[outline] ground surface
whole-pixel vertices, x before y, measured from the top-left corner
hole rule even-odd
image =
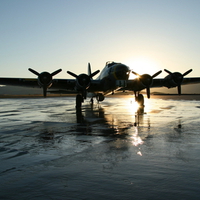
[[[99,106],[95,104],[92,108],[88,101],[83,105],[82,112],[75,112],[74,107],[75,97],[49,98],[36,98],[0,99],[0,162],[0,199],[129,199],[199,199],[200,177],[199,173],[200,165],[200,102],[196,95],[188,100],[176,100],[162,96],[146,100],[146,106],[143,114],[137,114],[137,106],[131,95],[125,98],[117,97],[107,98]]]

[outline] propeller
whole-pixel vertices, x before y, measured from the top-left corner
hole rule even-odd
[[[91,80],[94,76],[100,72],[100,70],[96,70],[95,72],[91,73],[91,67],[89,62],[88,65],[88,75],[86,74],[82,74],[78,75],[70,71],[67,71],[67,73],[75,78],[76,78],[77,82],[76,83],[76,89],[77,91],[81,91],[85,99],[86,97],[86,89],[88,89],[90,85],[91,81]]]
[[[150,87],[153,81],[153,77],[154,78],[159,75],[162,71],[162,70],[159,71],[155,73],[155,74],[151,76],[148,74],[139,75],[139,74],[133,71],[131,72],[134,74],[140,77],[139,78],[139,79],[143,85],[144,85],[146,89],[147,97],[150,98]]]
[[[178,72],[175,72],[173,73],[166,69],[163,70],[166,72],[170,75],[171,75],[171,78],[173,82],[173,86],[177,86],[178,94],[181,95],[181,86],[184,76],[188,75],[192,70],[192,69],[189,70],[182,74]]]
[[[76,74],[70,71],[67,71],[67,73],[77,79],[77,81],[78,85],[82,88],[84,88],[88,86],[89,86],[91,80],[93,76],[94,76],[98,73],[99,73],[100,70],[98,70],[89,75],[85,74],[76,75]]]
[[[45,72],[39,73],[36,71],[30,68],[28,70],[37,76],[38,76],[38,81],[39,87],[40,85],[43,89],[43,96],[46,97],[47,89],[48,88],[50,87],[52,83],[53,77],[54,76],[61,72],[62,70],[63,69],[59,69],[50,74],[49,72]]]
[[[95,72],[91,73],[91,66],[89,62],[88,65],[88,75],[87,75],[90,79],[100,72],[100,70],[96,70]],[[68,74],[76,78],[77,78],[81,75],[76,75],[76,74],[70,71],[67,71]],[[85,75],[86,75],[86,74],[85,73]]]

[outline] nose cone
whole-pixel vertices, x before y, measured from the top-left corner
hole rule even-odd
[[[115,69],[115,75],[118,81],[119,80],[128,80],[130,72],[130,70],[126,65],[122,64],[118,64]]]

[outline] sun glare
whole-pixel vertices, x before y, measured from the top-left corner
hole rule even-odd
[[[134,58],[135,57],[128,59],[123,62],[125,64],[132,70],[137,73],[141,75],[144,74],[148,74],[152,75],[159,71],[160,69],[161,71],[161,69],[158,64],[154,61],[146,57],[136,57]],[[131,73],[130,75],[130,79],[137,77],[135,75]]]
[[[135,98],[131,98],[129,99],[130,101],[131,102],[126,104],[128,112],[129,111],[134,117],[135,115],[135,114],[139,108],[139,106],[137,102],[136,103]]]

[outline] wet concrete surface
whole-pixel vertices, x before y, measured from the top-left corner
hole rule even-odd
[[[49,98],[34,98],[0,99],[0,174],[0,199],[199,199],[200,177],[199,173],[200,165],[200,100],[179,100],[156,98],[145,101],[146,105],[143,114],[137,114],[137,105],[131,96],[124,98],[107,98],[99,105],[95,103],[92,107],[88,101],[84,103],[81,112],[74,109],[75,97]]]

